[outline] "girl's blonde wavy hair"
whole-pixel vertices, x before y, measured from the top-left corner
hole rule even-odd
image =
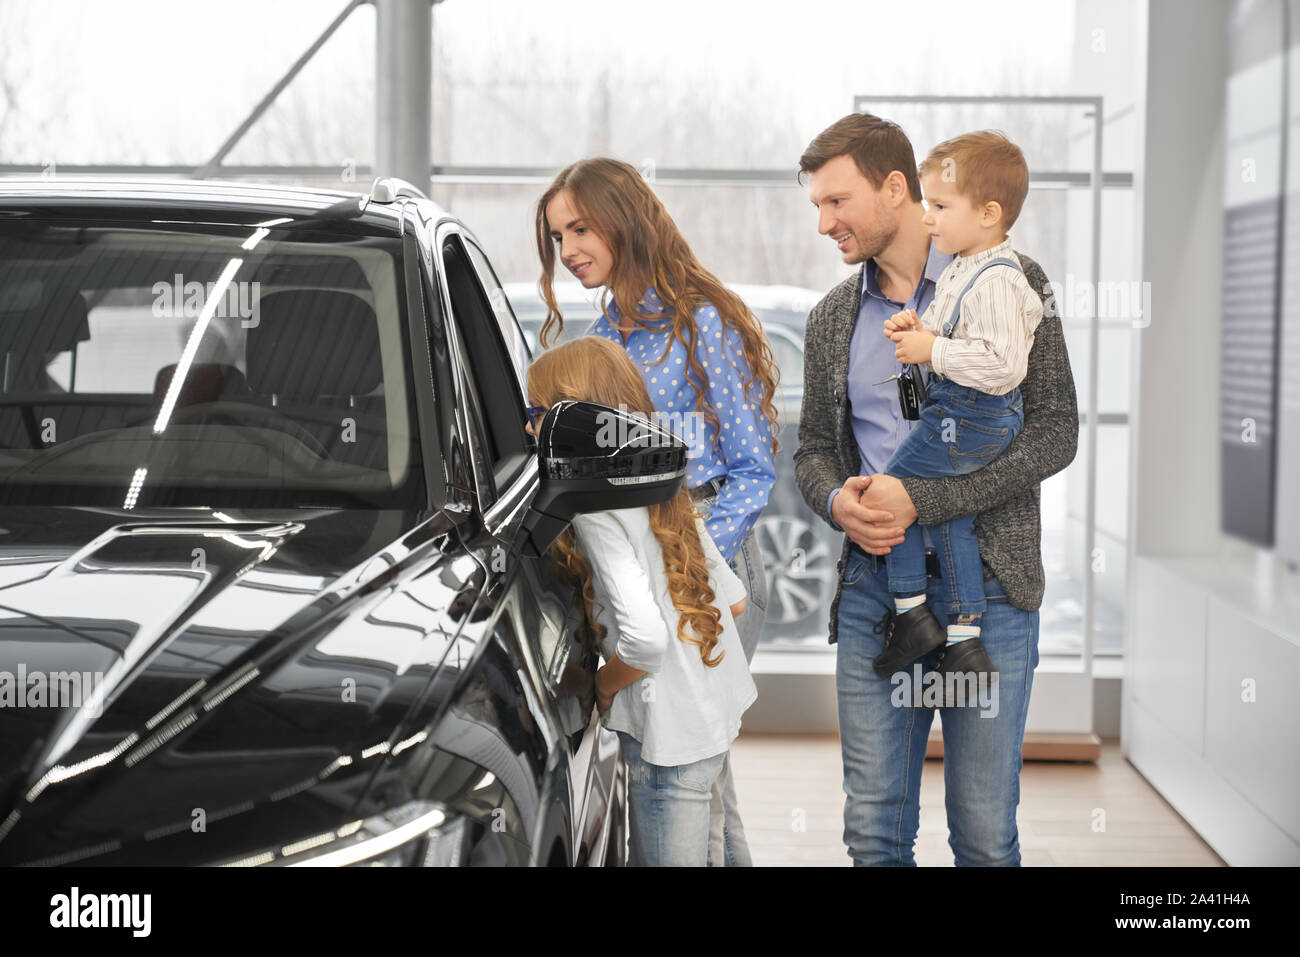
[[[640,373],[623,349],[606,339],[590,335],[547,350],[536,359],[528,371],[529,402],[548,408],[563,399],[585,400],[642,414],[653,421],[655,409]],[[674,608],[680,613],[676,635],[683,642],[698,645],[703,663],[712,668],[721,662],[723,653],[713,654],[721,634],[721,614],[715,605],[716,596],[709,583],[709,573],[696,522],[698,513],[685,486],[668,502],[649,507],[650,526],[662,550],[670,594]],[[591,564],[577,546],[572,528],[566,529],[551,550],[563,572],[581,589],[584,639],[593,648],[605,636],[605,628],[595,621],[593,611],[594,594]]]
[[[601,157],[581,160],[565,168],[541,196],[535,211],[535,236],[542,269],[538,288],[549,312],[539,335],[544,346],[562,335],[564,323],[553,288],[557,257],[547,218],[547,207],[557,194],[567,191],[576,210],[612,252],[613,264],[601,310],[607,311],[610,292],[625,317],[638,326],[655,326],[671,312],[671,336],[684,345],[688,358],[685,375],[696,391],[696,410],[715,430],[715,447],[721,436],[717,412],[708,398],[707,372],[697,357],[698,328],[693,310],[706,300],[715,308],[725,330],[737,332],[750,374],[744,392],[754,401],[767,424],[770,447],[777,451],[779,428],[775,399],[780,374],[769,342],[757,318],[743,301],[701,265],[662,203],[638,171],[625,162]],[[669,312],[648,315],[638,312],[640,300],[652,286]]]

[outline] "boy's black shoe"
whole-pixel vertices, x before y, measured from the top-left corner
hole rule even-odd
[[[980,687],[990,688],[998,675],[978,637],[966,639],[945,648],[940,657],[937,668],[937,672],[942,682],[944,707],[959,707],[978,704]],[[973,673],[974,679],[967,677]]]
[[[885,635],[882,653],[873,660],[873,670],[879,677],[886,678],[932,651],[943,646],[947,639],[946,631],[933,614],[926,602],[900,614],[891,610],[876,624],[874,631]]]

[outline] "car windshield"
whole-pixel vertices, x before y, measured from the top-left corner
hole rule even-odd
[[[418,502],[424,488],[414,421],[400,239],[364,234],[359,224],[265,227],[151,221],[110,222],[25,218],[0,221],[0,503],[109,506],[392,507]]]

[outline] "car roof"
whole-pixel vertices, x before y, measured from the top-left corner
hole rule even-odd
[[[45,178],[0,178],[0,195],[7,207],[38,206],[72,207],[76,206],[235,210],[297,217],[322,212],[348,200],[360,201],[368,196],[364,192],[256,183],[183,179],[120,179],[61,175]],[[355,218],[364,221],[398,223],[403,204],[399,202],[384,203],[370,200]],[[421,196],[418,200],[429,218],[436,221],[451,218],[447,211]]]

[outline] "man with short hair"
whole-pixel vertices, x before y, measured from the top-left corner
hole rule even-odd
[[[1028,283],[1044,300],[1044,317],[1036,332],[1022,385],[1024,428],[1001,455],[976,472],[939,478],[894,478],[880,473],[912,423],[903,417],[893,379],[901,369],[882,324],[896,313],[913,308],[920,315],[934,298],[935,283],[952,256],[938,253],[922,220],[924,209],[911,143],[897,125],[868,114],[851,114],[816,136],[800,159],[800,174],[819,213],[818,230],[835,241],[845,263],[863,265],[854,276],[837,286],[812,310],[806,329],[804,395],[795,461],[797,482],[809,506],[847,536],[839,565],[840,581],[830,614],[830,642],[838,642],[836,679],[846,798],[844,839],[855,864],[911,865],[919,820],[919,786],[934,705],[922,673],[934,674],[935,653],[926,654],[911,671],[880,678],[871,664],[881,653],[893,602],[883,555],[904,540],[903,530],[915,521],[926,527],[974,513],[988,604],[981,638],[999,678],[977,706],[943,708],[945,791],[951,845],[958,865],[1019,865],[1020,853],[1016,821],[1022,744],[1038,641],[1038,611],[1045,586],[1040,551],[1039,482],[1070,464],[1078,443],[1077,399],[1059,320],[1047,299],[1048,281],[1036,262],[1018,253]],[[944,604],[933,565],[930,600],[934,608]]]

